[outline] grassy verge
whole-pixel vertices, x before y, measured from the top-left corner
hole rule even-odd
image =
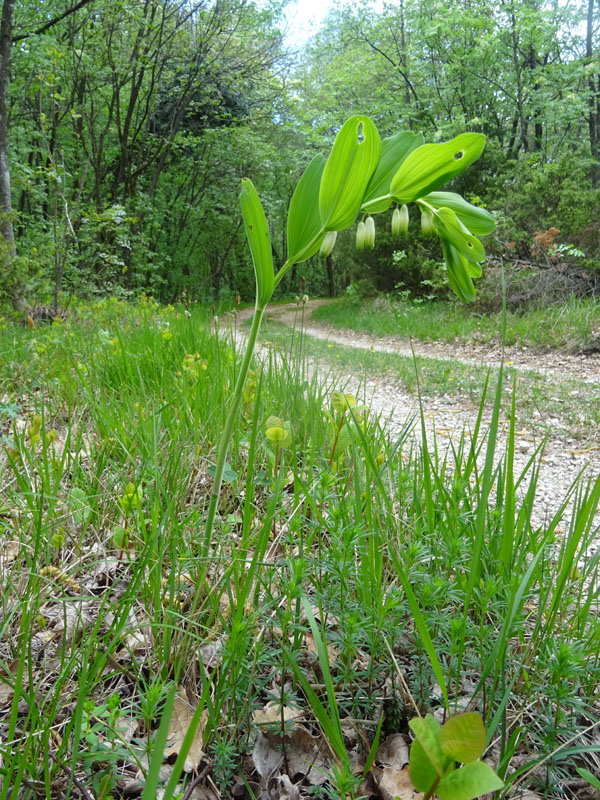
[[[380,376],[391,382],[397,382],[410,393],[417,396],[419,390],[423,396],[459,396],[477,407],[488,375],[495,381],[498,375],[498,370],[452,360],[437,359],[420,356],[415,359],[400,355],[333,344],[301,334],[275,321],[266,320],[262,329],[263,341],[271,342],[287,352],[296,350],[300,342],[307,355],[332,369],[369,378]],[[518,402],[516,412],[521,424],[526,422],[542,430],[550,428],[556,433],[560,432],[591,446],[599,442],[600,404],[598,385],[573,379],[561,380],[532,371],[511,368],[510,361],[507,367],[502,407],[505,414],[510,413],[512,384],[516,380]]]
[[[490,343],[501,341],[502,314],[479,314],[476,308],[464,304],[438,302],[418,303],[381,298],[356,301],[345,298],[337,302],[316,308],[313,312],[313,319],[341,328],[368,333],[375,336],[413,337],[423,340],[431,340]],[[600,329],[600,304],[595,299],[572,299],[563,306],[554,306],[541,310],[532,310],[519,314],[511,313],[507,314],[506,343],[527,345],[532,347],[577,350],[595,340]]]
[[[371,792],[380,775],[367,758],[381,719],[381,739],[408,732],[408,720],[418,711],[442,717],[468,705],[482,712],[488,732],[490,757],[512,797],[525,788],[564,798],[580,766],[596,774],[600,635],[598,616],[598,555],[591,549],[600,486],[579,484],[565,501],[570,521],[559,538],[556,520],[541,530],[530,525],[537,467],[513,475],[514,440],[495,454],[502,387],[493,396],[492,426],[475,425],[450,455],[442,456],[432,441],[419,453],[402,439],[391,441],[370,409],[342,405],[333,376],[321,383],[309,375],[301,342],[290,339],[284,361],[274,352],[250,374],[231,453],[215,543],[206,563],[198,563],[215,449],[239,361],[230,339],[214,334],[204,315],[158,308],[148,301],[133,307],[111,302],[80,308],[66,322],[35,330],[6,328],[0,332],[0,423],[2,428],[0,540],[0,798],[156,796],[155,785],[191,798],[195,780],[216,796],[251,798],[292,781],[306,797],[354,797]],[[210,590],[198,598],[196,576],[209,575]]]

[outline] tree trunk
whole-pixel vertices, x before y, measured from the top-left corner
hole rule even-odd
[[[332,298],[335,297],[335,275],[333,267],[333,261],[332,254],[329,254],[326,258],[327,284],[328,282],[328,296]]]
[[[11,274],[16,255],[13,222],[9,157],[8,150],[8,90],[10,75],[11,42],[15,0],[3,0],[0,27],[0,233],[4,242],[3,252],[1,257],[4,280],[9,287],[13,306],[17,311],[23,311],[29,308],[24,296],[22,282]]]
[[[590,176],[592,188],[596,188],[600,182],[600,71],[596,74],[590,70],[588,81],[589,92],[588,109],[588,120],[590,151],[593,161],[590,171]],[[588,0],[588,5],[586,39],[586,63],[591,66],[593,59],[593,33],[595,0]],[[597,1],[600,8],[600,0]]]

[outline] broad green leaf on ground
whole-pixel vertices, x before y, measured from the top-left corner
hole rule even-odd
[[[379,160],[381,149],[381,143],[377,129],[373,122],[366,116],[357,115],[350,118],[342,127],[337,136],[322,175],[319,196],[319,208],[322,226],[330,231],[342,230],[353,223],[359,211],[366,188]]]
[[[238,475],[231,467],[230,462],[225,462],[224,469],[222,479],[224,483],[232,483],[237,479]],[[210,476],[214,477],[216,470],[216,465],[210,465],[207,470]]]
[[[478,235],[483,235],[491,233],[495,229],[496,225],[493,215],[486,210],[469,203],[457,193],[440,191],[431,193],[422,198],[422,199],[435,208],[446,207],[452,209],[461,223],[473,234]]]
[[[450,762],[444,753],[441,748],[439,739],[440,735],[440,725],[430,713],[424,719],[418,717],[410,720],[409,725],[419,743],[423,749],[425,754],[431,763],[438,777],[443,776]]]
[[[503,782],[486,763],[479,761],[474,761],[452,772],[440,781],[436,788],[436,793],[441,800],[473,800],[477,797],[503,788]]]
[[[240,204],[246,232],[253,260],[256,280],[256,295],[258,307],[263,307],[270,301],[274,287],[274,276],[271,243],[266,218],[259,198],[253,183],[248,179],[243,179],[240,197]]]
[[[319,153],[310,163],[303,174],[293,194],[288,213],[287,228],[288,261],[295,263],[299,263],[309,258],[319,250],[322,242],[323,236],[318,237],[321,227],[321,219],[319,211],[319,191],[326,159]]]
[[[68,497],[68,503],[74,522],[78,525],[85,525],[91,514],[91,510],[88,498],[85,492],[81,489],[77,487],[73,487],[70,491]]]
[[[410,759],[409,764],[410,778],[414,787],[419,791],[424,792],[428,792],[435,780],[439,777],[424,749],[417,738],[412,743],[410,751]]]
[[[391,194],[400,203],[412,202],[438,188],[457,175],[480,156],[485,144],[485,135],[476,133],[464,133],[446,143],[424,145],[411,152],[394,176],[391,185]]]
[[[467,763],[475,761],[481,757],[486,747],[486,733],[483,721],[479,713],[475,712],[469,712],[450,717],[442,727],[440,741],[443,752],[449,757],[456,761]]]
[[[381,153],[378,165],[369,182],[360,208],[367,213],[377,213],[387,210],[393,201],[390,192],[390,188],[393,177],[403,162],[412,151],[423,144],[423,134],[416,134],[409,131],[398,133],[381,141]]]

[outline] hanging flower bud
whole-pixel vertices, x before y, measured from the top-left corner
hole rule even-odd
[[[337,235],[337,231],[328,231],[323,240],[320,250],[320,255],[326,257],[330,255],[334,247],[336,241]]]
[[[361,220],[358,224],[356,232],[356,247],[357,251],[362,251],[365,247],[365,242],[366,230],[364,221]]]
[[[401,208],[396,208],[393,213],[392,220],[392,234],[396,236],[407,233],[409,224],[409,212],[406,204],[402,204]]]
[[[375,239],[375,225],[373,217],[369,215],[365,222],[365,247],[370,249],[374,249]]]
[[[435,235],[436,231],[435,227],[432,213],[428,211],[423,210],[421,214],[421,227],[422,233],[426,236],[431,236]]]

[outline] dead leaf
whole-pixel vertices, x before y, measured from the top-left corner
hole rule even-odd
[[[318,651],[312,634],[306,633],[304,638],[307,651],[308,651],[311,662],[318,661]],[[333,645],[327,643],[327,649],[330,668],[334,665],[338,659],[339,655],[339,650]]]
[[[286,706],[281,707],[276,701],[270,701],[261,709],[256,709],[253,714],[253,721],[262,731],[267,738],[279,740],[282,734],[282,722],[284,727],[286,736],[289,736],[295,727],[295,722],[303,717],[303,712],[299,709]]]
[[[56,635],[63,634],[65,641],[70,642],[79,637],[96,619],[98,611],[98,603],[94,601],[77,601],[70,602],[57,602],[50,607],[45,614],[48,621],[48,627]]]
[[[404,736],[400,734],[392,734],[386,738],[384,742],[378,748],[375,761],[383,767],[392,767],[397,770],[402,770],[405,765],[409,763],[409,746]]]
[[[21,549],[21,545],[19,541],[10,540],[5,543],[0,550],[0,571],[4,571],[6,569],[18,558]]]
[[[7,705],[12,701],[14,694],[14,689],[7,681],[11,680],[9,676],[5,673],[0,673],[0,708]],[[8,671],[12,676],[16,675],[19,664],[19,660],[14,660],[8,667]],[[14,683],[14,680],[10,681]]]
[[[174,705],[167,736],[167,746],[164,752],[164,757],[167,758],[172,755],[178,755],[195,711],[180,693],[175,698]],[[205,754],[203,750],[203,734],[208,718],[208,712],[206,708],[202,713],[193,738],[191,746],[184,763],[184,770],[187,774],[197,768]]]
[[[207,670],[212,670],[220,663],[223,646],[223,641],[224,637],[219,637],[221,638],[203,643],[199,648],[200,657],[204,666]]]
[[[277,778],[277,780],[279,795],[278,794],[279,800],[300,800],[301,797],[299,788],[292,783],[287,775],[282,775]]]
[[[294,779],[302,775],[309,784],[314,786],[324,784],[329,778],[329,764],[333,757],[323,736],[314,736],[301,725],[297,725],[292,733],[289,744],[286,739],[286,752],[290,777]]]
[[[391,767],[387,767],[382,770],[377,781],[382,800],[397,800],[398,797],[402,800],[421,800],[423,797],[423,793],[416,791],[413,786],[409,776],[409,767],[407,764],[403,769],[397,770]]]
[[[283,759],[282,754],[272,747],[267,738],[258,730],[252,753],[252,760],[255,768],[262,780],[261,784],[264,788],[268,780],[271,776],[279,767]]]

